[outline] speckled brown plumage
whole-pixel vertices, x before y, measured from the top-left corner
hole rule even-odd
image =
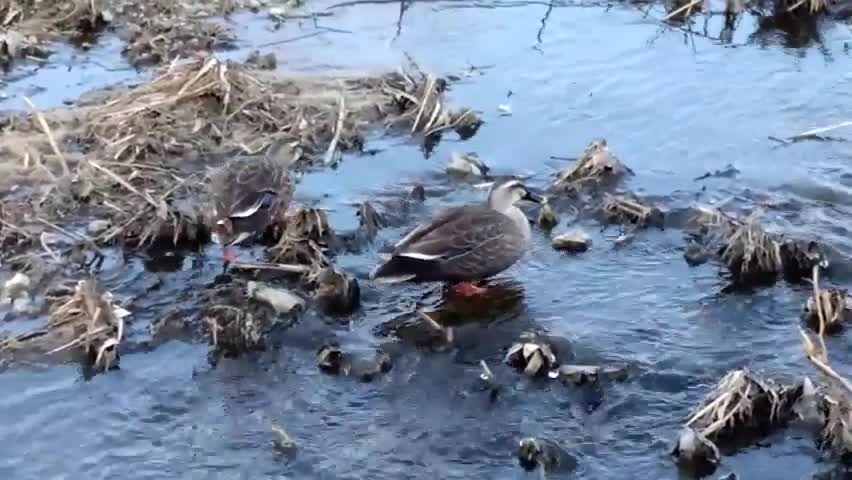
[[[213,175],[210,184],[210,222],[215,241],[225,246],[237,244],[252,236],[262,234],[271,223],[282,216],[286,212],[293,194],[293,188],[288,172],[288,161],[277,156],[267,157],[235,159],[228,162]]]

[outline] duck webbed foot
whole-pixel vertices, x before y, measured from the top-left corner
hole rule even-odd
[[[468,297],[480,295],[484,294],[488,289],[485,287],[481,287],[477,285],[473,282],[461,282],[457,283],[448,285],[451,292],[462,296]]]
[[[233,252],[233,250],[231,246],[224,246],[223,249],[223,259],[226,264],[228,264],[234,261],[235,260],[235,256]]]

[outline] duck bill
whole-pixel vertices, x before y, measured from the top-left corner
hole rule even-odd
[[[542,197],[531,192],[527,191],[526,195],[521,199],[540,204],[544,201]]]

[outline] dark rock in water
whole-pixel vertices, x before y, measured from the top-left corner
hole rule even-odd
[[[387,353],[378,350],[372,358],[366,357],[359,357],[353,358],[345,368],[346,374],[359,379],[364,382],[371,382],[379,376],[390,371],[392,367],[392,361],[390,357]]]
[[[359,218],[360,226],[368,239],[372,240],[380,229],[384,228],[388,224],[385,220],[375,209],[370,202],[364,202],[359,205],[359,208],[356,214]]]
[[[316,359],[317,365],[321,371],[331,374],[336,374],[340,373],[344,359],[344,355],[336,341],[332,341],[326,343],[321,346],[317,353]]]
[[[727,164],[725,168],[720,170],[716,170],[712,172],[709,171],[704,174],[700,176],[695,178],[694,181],[698,181],[710,178],[734,178],[741,171],[735,167],[731,164]]]
[[[275,54],[271,52],[264,55],[257,50],[255,50],[250,53],[245,62],[246,64],[259,69],[270,70],[274,70],[277,66],[277,60]]]
[[[315,297],[322,310],[329,314],[348,314],[356,310],[360,304],[360,288],[357,279],[346,273],[332,267],[329,267],[322,270],[319,274],[316,281],[318,286]]]
[[[828,266],[825,257],[822,253],[818,244],[814,241],[804,242],[791,240],[787,240],[780,245],[780,254],[782,261],[784,276],[789,279],[796,280],[810,278],[813,271],[814,266],[819,265]]]
[[[575,229],[570,231],[554,236],[551,241],[553,248],[559,250],[572,253],[581,253],[587,251],[591,243],[591,238],[583,231],[579,229]]]
[[[696,242],[690,242],[687,247],[684,253],[684,257],[687,263],[691,266],[699,266],[709,261],[713,255],[706,247]]]
[[[714,472],[720,463],[721,456],[719,451],[715,444],[690,427],[686,427],[682,431],[679,436],[678,442],[671,453],[673,458],[680,469],[696,477],[708,476]]]
[[[452,175],[464,177],[469,176],[483,177],[487,175],[490,169],[479,157],[475,152],[462,153],[456,152],[452,152],[447,167],[447,173]]]
[[[333,375],[341,375],[353,377],[361,381],[369,382],[381,375],[390,371],[392,367],[392,360],[389,354],[382,350],[371,350],[367,352],[344,352],[335,339],[326,342],[318,349],[316,359],[317,366],[322,372]]]
[[[561,365],[558,370],[559,377],[565,384],[569,383],[575,385],[583,385],[589,383],[595,383],[601,380],[610,380],[620,382],[626,381],[630,375],[631,365],[619,368],[583,365]]]
[[[425,188],[421,185],[417,185],[413,187],[409,195],[409,200],[420,203],[425,201],[426,195]]]
[[[539,467],[543,469],[545,473],[551,473],[563,471],[570,471],[576,469],[578,461],[555,442],[547,439],[528,437],[520,440],[517,455],[519,465],[527,471],[532,471]]]

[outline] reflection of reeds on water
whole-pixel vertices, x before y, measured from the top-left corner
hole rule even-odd
[[[843,14],[842,7],[825,0],[727,0],[717,3],[704,0],[675,0],[666,3],[667,14],[661,19],[669,25],[681,29],[688,34],[705,37],[724,43],[732,43],[735,31],[742,23],[743,15],[749,15],[756,19],[756,30],[750,33],[749,42],[764,44],[777,42],[776,38],[780,39],[784,47],[799,48],[814,43],[821,43],[820,22],[823,18],[835,16],[840,20]],[[710,29],[710,19],[722,15],[723,22],[717,37],[713,37]],[[703,19],[703,27],[697,24]]]

